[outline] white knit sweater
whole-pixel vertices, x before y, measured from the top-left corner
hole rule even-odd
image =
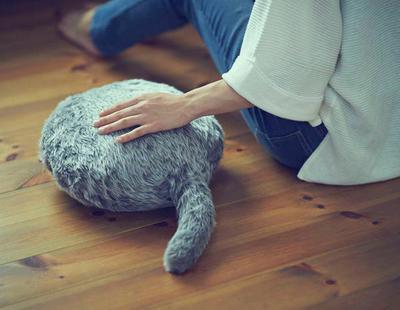
[[[240,54],[233,66],[222,78],[235,90],[253,104],[266,111],[283,118],[310,122],[314,127],[323,121],[329,133],[299,171],[298,178],[312,182],[341,185],[360,184],[400,177],[400,0],[305,0],[301,1],[285,0],[256,0],[246,31]]]

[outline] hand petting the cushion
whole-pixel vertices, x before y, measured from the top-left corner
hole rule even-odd
[[[145,94],[128,101],[116,104],[102,111],[98,120],[94,122],[93,126],[98,127],[98,134],[107,134],[119,130],[135,126],[139,126],[131,131],[116,138],[116,142],[125,143],[142,136],[151,133],[168,130],[184,126],[193,120],[202,116],[219,114],[252,107],[252,104],[230,87],[225,81],[221,79],[190,91],[184,94],[158,93]]]
[[[185,125],[195,118],[188,113],[183,95],[179,94],[161,93],[153,93],[140,96],[128,101],[116,104],[107,109],[103,110],[100,114],[100,118],[92,124],[96,127],[99,127],[98,134],[108,134],[112,132],[134,126],[139,126],[128,133],[119,136],[116,140],[117,142],[124,143],[132,140],[147,134],[181,127]]]

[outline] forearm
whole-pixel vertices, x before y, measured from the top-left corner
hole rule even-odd
[[[225,81],[221,79],[201,87],[197,88],[186,93],[184,95],[187,106],[188,113],[192,115],[193,118],[196,118],[207,115],[215,115],[252,107],[253,105],[233,90]]]

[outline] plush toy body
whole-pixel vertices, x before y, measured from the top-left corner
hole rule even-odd
[[[140,211],[175,206],[178,219],[178,228],[168,245],[164,255],[164,266],[167,271],[174,273],[182,273],[192,266],[201,255],[208,242],[215,223],[215,211],[208,185],[213,172],[222,156],[223,148],[223,131],[216,119],[212,116],[202,117],[181,128],[147,135],[124,144],[114,142],[115,137],[132,129],[125,129],[106,135],[99,135],[92,124],[98,117],[100,111],[111,104],[128,100],[145,93],[158,92],[181,93],[171,86],[142,80],[130,80],[114,83],[71,96],[62,101],[52,113],[44,124],[40,141],[40,159],[52,173],[60,188],[83,204],[113,211]]]

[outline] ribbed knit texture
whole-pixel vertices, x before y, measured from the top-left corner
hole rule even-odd
[[[284,118],[309,122],[314,126],[323,121],[329,132],[321,144],[301,168],[298,177],[306,181],[340,185],[361,184],[384,180],[400,176],[400,2],[396,0],[366,0],[362,1],[346,0],[306,0],[302,1],[282,0],[256,0],[245,35],[241,51],[232,68],[222,76],[229,85],[249,101],[263,110]]]

